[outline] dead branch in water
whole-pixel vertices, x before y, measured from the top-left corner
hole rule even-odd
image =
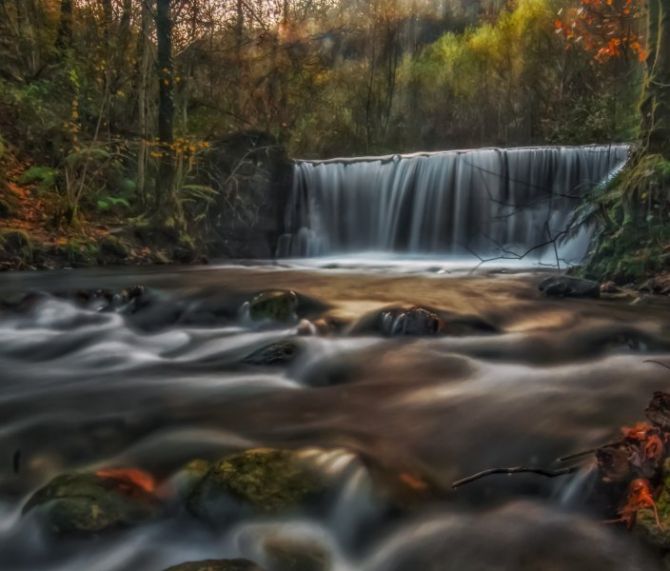
[[[491,468],[462,479],[458,480],[451,485],[452,489],[454,489],[492,475],[496,475],[530,474],[539,475],[550,478],[558,477],[574,473],[579,470],[579,466],[574,466],[553,470],[548,469],[519,466],[520,467],[502,468]]]
[[[670,370],[670,364],[664,363],[660,361],[654,360],[645,360],[644,363],[648,363],[655,364]]]

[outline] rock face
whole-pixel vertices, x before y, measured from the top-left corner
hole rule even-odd
[[[278,238],[284,231],[285,209],[291,185],[293,169],[285,150],[273,135],[259,131],[247,131],[228,135],[212,142],[210,148],[201,154],[202,159],[194,183],[208,186],[216,191],[216,206],[210,209],[209,222],[213,229],[210,255],[237,258],[273,258]]]
[[[232,560],[208,560],[197,562],[193,562],[185,563],[171,567],[164,571],[264,571],[252,562],[245,559],[234,559]]]
[[[269,290],[256,294],[249,303],[248,308],[250,318],[255,321],[267,320],[282,323],[289,323],[297,321],[297,312],[299,301],[297,294],[289,290]]]
[[[89,473],[67,474],[57,477],[35,493],[23,508],[23,514],[33,511],[39,514],[51,531],[57,534],[91,535],[110,530],[133,526],[154,518],[159,514],[160,506],[154,495],[132,477],[105,477]]]
[[[552,276],[542,281],[539,286],[539,290],[545,295],[549,297],[566,297],[589,298],[596,298],[600,297],[600,285],[598,282],[567,276]]]
[[[293,510],[299,507],[307,500],[320,494],[325,488],[323,481],[311,466],[304,462],[296,452],[288,450],[268,449],[254,449],[226,457],[212,464],[202,478],[194,487],[187,500],[188,509],[198,517],[211,523],[224,524],[234,519],[238,513],[247,513],[274,514]]]

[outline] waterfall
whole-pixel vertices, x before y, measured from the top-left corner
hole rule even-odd
[[[278,255],[282,257],[305,257],[341,255],[363,252],[382,252],[402,255],[515,256],[531,250],[534,257],[542,257],[550,246],[554,255],[554,244],[546,243],[557,237],[566,237],[560,243],[560,254],[568,263],[579,260],[585,255],[590,238],[588,229],[571,232],[569,240],[565,235],[573,225],[575,211],[584,196],[624,164],[629,150],[626,145],[487,149],[316,161],[295,161],[293,185],[286,212],[286,234],[279,241]]]

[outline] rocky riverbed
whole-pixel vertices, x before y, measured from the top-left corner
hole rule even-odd
[[[375,270],[333,265],[310,269],[273,265],[79,271],[4,275],[0,287],[0,514],[0,570],[217,571],[401,571],[419,569],[465,569],[652,570],[660,567],[664,553],[619,525],[606,525],[593,500],[594,473],[588,458],[577,473],[553,480],[526,475],[492,477],[452,491],[453,480],[493,466],[553,466],[557,457],[611,442],[622,425],[635,423],[655,390],[670,390],[670,320],[670,305],[666,297],[599,288],[540,273],[473,273],[438,266]]]

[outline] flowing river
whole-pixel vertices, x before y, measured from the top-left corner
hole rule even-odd
[[[85,270],[5,275],[0,281],[0,379],[0,570],[9,571],[158,571],[185,561],[245,557],[272,571],[267,554],[267,538],[279,537],[319,543],[336,571],[490,570],[653,571],[659,564],[636,544],[624,528],[603,523],[585,500],[594,481],[587,467],[573,475],[549,480],[533,475],[495,476],[452,491],[452,481],[490,467],[523,465],[553,467],[557,457],[611,441],[621,425],[639,420],[653,391],[670,389],[670,372],[648,360],[670,363],[670,304],[663,298],[596,300],[543,298],[537,288],[543,273],[509,269],[469,271],[439,260],[387,263],[377,255],[375,264],[314,261],[190,268]],[[333,493],[326,504],[282,515],[247,514],[215,529],[177,508],[150,522],[91,538],[53,538],[23,506],[36,490],[59,474],[122,467],[140,468],[164,483],[194,458],[213,459],[254,447],[300,449],[332,483]],[[466,316],[466,327],[428,336],[397,335],[396,325],[385,329],[384,308],[420,305],[446,316]],[[246,302],[265,289],[294,290],[300,298],[296,319],[282,324],[250,320]],[[136,312],[101,296],[75,292],[102,288],[117,291],[141,284],[151,302]],[[291,343],[290,358],[267,362],[249,357],[278,342]],[[302,318],[327,325],[317,335],[309,334]]]

